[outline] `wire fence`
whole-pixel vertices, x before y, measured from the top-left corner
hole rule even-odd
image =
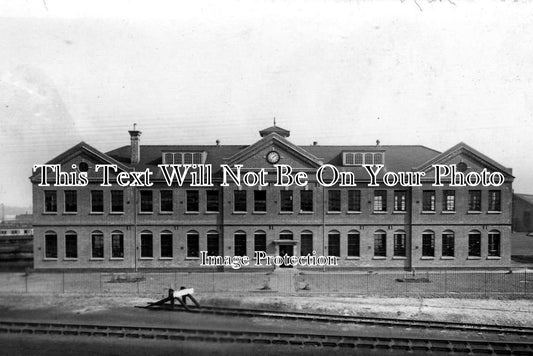
[[[151,272],[125,273],[95,272],[80,273],[76,272],[36,273],[0,273],[0,293],[61,293],[84,294],[110,294],[151,295],[165,293],[169,288],[192,287],[198,293],[210,293],[253,294],[270,293],[284,295],[324,295],[331,294],[396,297],[428,297],[533,298],[533,272],[525,270],[517,272],[474,272],[452,271],[424,272],[415,274],[406,272],[371,272],[367,273],[345,272],[312,272],[302,271],[280,272]]]

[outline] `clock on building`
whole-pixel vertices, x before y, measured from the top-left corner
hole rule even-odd
[[[274,151],[270,151],[267,155],[266,158],[269,163],[274,164],[278,163],[279,159],[280,161],[280,156],[278,152]]]

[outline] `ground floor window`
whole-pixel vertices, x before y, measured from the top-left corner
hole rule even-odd
[[[450,231],[444,231],[442,235],[442,256],[445,257],[454,257],[454,233]]]
[[[153,236],[151,232],[142,232],[141,235],[141,258],[152,258],[153,256]]]
[[[328,255],[331,256],[335,256],[340,257],[340,233],[338,232],[330,232],[328,235]]]
[[[104,258],[104,238],[103,233],[102,233],[98,231],[97,232],[93,232],[91,236],[92,248],[92,258]]]
[[[219,254],[219,236],[218,232],[214,231],[216,232],[208,232],[207,235],[207,252],[208,256],[218,256]]]
[[[240,233],[235,233],[234,238],[235,257],[236,256],[246,256],[247,254],[246,238],[246,234],[242,232],[238,232]]]
[[[347,240],[348,256],[353,257],[359,257],[360,255],[360,236],[359,232],[349,232],[347,238]]]
[[[57,234],[54,232],[47,232],[45,235],[45,258],[48,258],[55,259],[58,257],[57,242]]]
[[[65,258],[69,258],[74,259],[78,258],[77,243],[77,234],[74,232],[67,232],[65,235]]]
[[[469,233],[468,240],[468,256],[471,257],[481,257],[481,233],[477,231],[474,231]]]
[[[194,258],[200,257],[199,256],[199,236],[198,232],[194,231],[192,231],[187,233],[187,257]]]
[[[261,231],[260,232],[256,232],[254,235],[254,251],[259,251],[266,252],[266,233]]]
[[[114,231],[111,235],[111,257],[114,258],[124,258],[124,236],[122,232],[118,231]]]
[[[374,256],[377,257],[386,257],[386,233],[382,231],[379,231],[374,234]]]
[[[160,256],[163,258],[172,258],[173,256],[173,236],[171,232],[169,231],[162,231],[160,237]]]
[[[303,256],[312,255],[313,251],[313,234],[310,232],[302,232],[301,237],[301,256]]]
[[[397,257],[406,257],[406,233],[402,232],[396,232],[394,235],[394,256]]]
[[[435,246],[434,241],[435,243],[434,233],[429,231],[422,233],[422,256],[425,257],[434,257],[435,255]]]
[[[499,257],[500,255],[500,232],[494,230],[489,232],[488,239],[488,256],[495,257]]]

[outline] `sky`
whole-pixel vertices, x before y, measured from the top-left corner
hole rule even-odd
[[[142,131],[141,144],[214,144],[218,138],[222,144],[251,144],[259,138],[258,131],[271,125],[275,116],[277,125],[290,130],[292,143],[306,145],[316,141],[324,145],[373,145],[378,138],[383,145],[424,145],[442,152],[462,141],[513,170],[515,192],[533,194],[533,85],[533,1],[409,1],[303,0],[211,1],[81,1],[29,0],[16,2],[0,0],[0,204],[30,206],[32,164],[45,163],[82,140],[104,152],[127,144],[133,122]]]

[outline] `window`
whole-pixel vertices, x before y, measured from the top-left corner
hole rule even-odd
[[[473,231],[469,233],[468,238],[468,256],[471,257],[481,257],[481,233],[478,231]]]
[[[376,190],[374,193],[374,210],[375,212],[379,212],[383,211],[383,212],[387,211],[387,191],[385,190]]]
[[[163,152],[163,164],[199,164],[203,163],[203,156],[202,152]]]
[[[436,199],[435,192],[434,190],[424,190],[423,193],[423,198],[422,211],[427,212],[434,212],[435,210]]]
[[[206,193],[206,212],[219,212],[219,191],[217,190],[207,190]]]
[[[394,211],[398,212],[402,212],[406,211],[406,191],[402,190],[398,190],[394,191]]]
[[[218,256],[219,254],[219,233],[215,231],[211,231],[207,233],[207,255],[210,256]]]
[[[259,232],[255,232],[254,237],[254,251],[261,251],[266,252],[266,233],[262,231],[257,231]]]
[[[101,190],[92,190],[91,193],[91,212],[94,213],[103,213],[104,211],[103,198],[103,191]]]
[[[373,158],[374,159],[373,164],[377,165],[378,164],[383,164],[383,154],[381,153],[374,153]]]
[[[312,232],[308,231],[305,231],[301,233],[301,251],[300,255],[303,256],[312,255],[313,253],[313,236]]]
[[[444,190],[443,193],[443,211],[455,211],[455,191],[453,190]]]
[[[44,212],[57,212],[57,192],[55,191],[49,190],[45,190],[44,193],[45,201],[44,208]]]
[[[289,231],[283,231],[281,232],[280,233],[280,239],[283,240],[293,240],[293,233]]]
[[[199,191],[197,190],[187,190],[186,193],[186,212],[199,212]]]
[[[293,210],[293,191],[291,190],[281,190],[280,193],[280,211],[283,212],[292,212]]]
[[[406,233],[402,231],[398,231],[400,232],[395,232],[394,237],[394,252],[393,252],[395,257],[406,257]]]
[[[153,236],[151,232],[147,231],[141,233],[140,238],[141,236],[141,253],[140,257],[143,258],[153,258]]]
[[[374,164],[373,159],[373,153],[365,153],[364,156],[364,163],[367,164],[371,165]]]
[[[120,258],[118,259],[124,258],[124,236],[122,232],[120,231],[113,231],[111,235],[111,258]]]
[[[254,212],[266,212],[266,191],[262,190],[255,190],[254,193]]]
[[[493,230],[489,232],[488,237],[488,256],[493,257],[500,257],[500,232],[496,230]]]
[[[140,212],[153,212],[153,194],[151,190],[141,190],[140,193]]]
[[[470,190],[469,193],[469,211],[481,211],[481,190]]]
[[[328,233],[328,255],[331,256],[335,256],[340,257],[340,233],[336,231],[333,231]]]
[[[359,190],[348,190],[348,211],[351,212],[360,212],[361,210],[361,191]]]
[[[124,212],[124,200],[123,195],[124,195],[122,190],[111,190],[111,212],[114,213],[120,213]]]
[[[340,212],[341,210],[341,191],[339,190],[329,190],[328,193],[328,212]]]
[[[91,258],[95,259],[103,259],[104,257],[104,238],[103,233],[99,231],[96,231],[91,234],[92,250]]]
[[[492,211],[497,212],[501,211],[501,191],[499,190],[490,190],[489,193],[489,204],[488,211]]]
[[[454,257],[454,233],[451,231],[444,231],[442,235],[442,256],[445,257]]]
[[[45,258],[50,259],[57,259],[58,255],[57,242],[57,234],[54,232],[46,232],[45,235]]]
[[[74,231],[70,231],[65,234],[65,258],[70,259],[77,259],[78,257],[77,244],[77,235]]]
[[[160,235],[160,256],[163,258],[172,258],[173,256],[173,236],[171,232],[169,231],[162,231]]]
[[[374,235],[374,256],[377,257],[386,257],[387,254],[386,249],[386,234],[385,232],[380,230],[381,231],[377,231]]]
[[[65,202],[64,211],[68,213],[73,213],[77,212],[77,191],[73,190],[65,190],[64,193]]]
[[[234,212],[246,212],[247,210],[246,197],[246,190],[235,190],[234,193]]]
[[[160,212],[172,212],[173,210],[173,191],[171,190],[161,190],[160,193]]]
[[[198,232],[194,231],[192,231],[187,233],[187,257],[190,258],[195,258],[199,257],[199,236]]]
[[[427,231],[422,234],[422,257],[434,257],[435,255],[435,246],[434,241],[435,243],[434,233],[430,231]]]
[[[300,210],[303,212],[313,212],[313,191],[311,190],[301,190],[300,193]]]
[[[362,153],[348,152],[343,153],[344,163],[345,166],[358,165],[362,165],[363,161],[363,155]]]
[[[360,236],[359,232],[355,231],[352,231],[348,233],[347,240],[347,255],[351,257],[359,257],[360,255]]]
[[[247,255],[246,237],[246,233],[242,232],[236,232],[234,236],[234,240],[235,256],[243,256]]]

